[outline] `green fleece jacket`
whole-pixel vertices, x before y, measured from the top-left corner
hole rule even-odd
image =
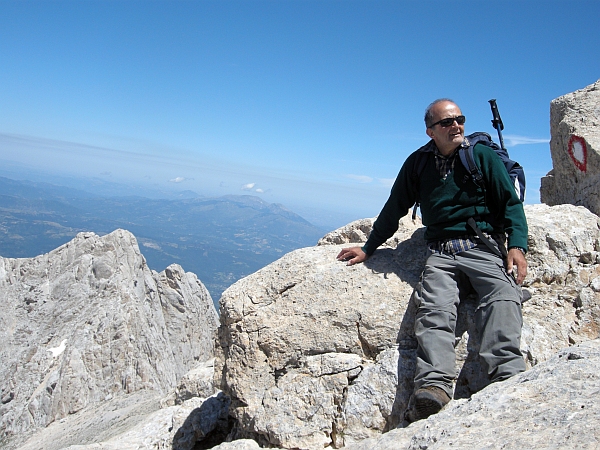
[[[373,229],[363,249],[369,255],[397,231],[400,219],[405,216],[418,197],[423,223],[426,227],[425,240],[429,242],[475,234],[466,222],[471,217],[475,218],[480,229],[489,234],[506,232],[508,239],[508,248],[517,247],[527,250],[528,229],[522,203],[518,197],[503,163],[494,150],[482,144],[476,144],[472,150],[475,162],[482,172],[485,184],[485,190],[476,185],[457,155],[453,171],[444,179],[435,167],[435,158],[432,149],[435,144],[431,142],[421,149],[412,153],[404,163],[391,190],[391,194],[374,224]],[[428,160],[418,180],[414,180],[414,165],[418,152],[425,148],[429,149],[427,156]]]

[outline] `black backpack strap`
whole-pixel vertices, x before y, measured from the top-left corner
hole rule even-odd
[[[474,144],[471,143],[468,147],[461,147],[459,150],[459,156],[463,165],[467,170],[471,176],[474,182],[479,186],[484,189],[485,188],[483,179],[483,175],[481,171],[477,166],[474,160],[473,153]]]
[[[506,247],[503,242],[496,240],[495,241],[498,246],[498,248],[492,244],[492,242],[488,239],[477,225],[473,217],[468,219],[467,223],[473,230],[479,239],[495,254],[501,258],[506,261],[507,257],[507,251]]]
[[[411,177],[416,194],[416,201],[413,207],[412,218],[413,222],[416,218],[417,209],[420,205],[419,190],[419,186],[418,184],[421,173],[422,173],[427,162],[428,156],[430,152],[419,149],[417,152],[417,156],[414,162],[413,169]]]

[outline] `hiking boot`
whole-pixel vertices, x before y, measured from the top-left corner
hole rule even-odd
[[[414,395],[414,404],[415,420],[420,420],[429,417],[430,415],[438,413],[451,399],[441,388],[431,386],[429,387],[425,387],[417,390]]]

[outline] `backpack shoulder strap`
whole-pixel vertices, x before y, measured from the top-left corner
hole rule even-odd
[[[472,154],[474,146],[479,143],[483,144],[492,149],[496,153],[503,163],[514,186],[515,190],[521,201],[524,201],[526,184],[524,169],[518,162],[511,160],[506,149],[502,148],[492,140],[491,136],[484,132],[476,132],[465,137],[469,143],[469,152],[464,157],[461,153],[461,160],[463,164],[472,176],[473,180],[477,183],[476,175],[483,177],[480,168],[477,173],[473,172],[472,167],[468,163],[473,160]],[[484,187],[483,183],[479,185]]]
[[[419,188],[419,179],[424,169],[428,159],[429,155],[433,152],[432,140],[425,145],[421,147],[415,151],[416,155],[413,165],[411,175],[411,181],[416,194],[417,199],[413,207],[412,218],[413,222],[416,218],[416,213],[420,203],[418,192]]]
[[[469,140],[470,144],[467,148],[463,147],[459,149],[459,156],[462,163],[464,167],[465,167],[475,183],[480,187],[484,187],[483,176],[482,172],[476,164],[474,160],[473,154],[473,150],[474,144]]]
[[[467,148],[461,148],[459,151],[460,158],[463,165],[467,170],[475,183],[483,189],[485,189],[485,186],[482,173],[480,169],[474,161],[473,152],[474,147],[479,143],[483,144],[493,149],[497,154],[500,147],[495,143],[494,143],[490,135],[485,132],[476,132],[466,136],[466,138],[469,144]]]
[[[425,165],[426,165],[428,156],[428,152],[422,151],[417,151],[417,155],[413,167],[413,171],[411,175],[413,181],[418,181],[419,178],[424,169]]]

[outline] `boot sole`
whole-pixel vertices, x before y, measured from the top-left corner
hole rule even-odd
[[[415,399],[415,409],[419,419],[424,419],[430,416],[439,412],[445,405],[443,404],[432,395],[425,393],[421,393],[419,397]]]

